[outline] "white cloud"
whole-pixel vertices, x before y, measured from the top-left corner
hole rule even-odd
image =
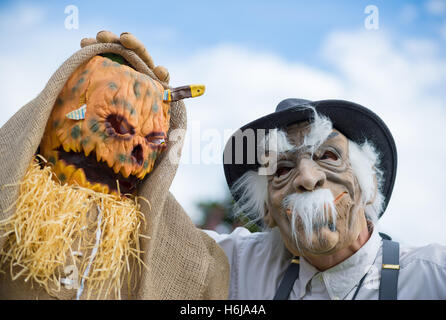
[[[445,40],[446,40],[446,22],[444,22],[439,28],[439,32],[441,37]]]
[[[441,15],[445,13],[446,13],[446,1],[444,0],[428,0],[425,5],[426,9],[430,14],[437,15]]]
[[[275,105],[283,99],[291,95],[304,97],[308,99],[316,99],[341,95],[341,87],[334,77],[323,72],[298,63],[290,63],[274,55],[255,52],[250,51],[239,46],[229,45],[222,45],[201,51],[198,55],[180,59],[173,58],[168,62],[173,81],[172,85],[182,85],[192,82],[202,82],[206,84],[206,94],[198,99],[185,101],[187,105],[192,104],[188,109],[191,119],[200,119],[203,126],[214,128],[237,128],[251,120],[274,111]]]

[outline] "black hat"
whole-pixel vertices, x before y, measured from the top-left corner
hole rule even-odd
[[[244,132],[248,129],[268,129],[283,128],[292,124],[310,120],[314,113],[307,107],[311,105],[320,114],[327,116],[332,122],[334,128],[341,132],[349,139],[359,144],[367,140],[373,144],[380,156],[379,168],[383,173],[383,182],[380,190],[385,198],[380,218],[384,212],[390,199],[396,175],[397,165],[397,152],[394,140],[387,126],[377,115],[370,110],[358,104],[342,100],[324,100],[312,102],[307,100],[290,98],[282,101],[278,105],[275,112],[251,122],[241,128],[237,132]],[[257,152],[255,152],[255,160],[252,164],[247,161],[246,142],[243,146],[243,162],[239,165],[235,160],[235,133],[229,139],[224,150],[224,170],[227,183],[230,188],[243,174],[250,170],[257,170],[260,165],[257,158]],[[235,200],[239,200],[239,195],[233,194]],[[233,159],[228,159],[230,154]],[[258,142],[255,141],[255,148]]]

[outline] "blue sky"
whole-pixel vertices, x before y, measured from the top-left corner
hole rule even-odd
[[[66,5],[76,5],[79,9],[80,29],[76,31],[72,30],[66,33],[77,33],[82,36],[85,25],[96,30],[108,29],[119,33],[123,30],[132,30],[145,42],[157,47],[194,52],[223,42],[238,43],[255,50],[277,53],[289,60],[299,60],[312,65],[319,65],[323,62],[318,53],[321,43],[326,35],[336,30],[351,30],[363,28],[365,15],[364,8],[368,5],[375,5],[379,8],[380,28],[397,37],[403,37],[407,35],[426,38],[437,41],[441,38],[439,29],[444,23],[444,15],[430,13],[426,1],[350,1],[338,1],[322,0],[310,1],[288,1],[171,1],[167,4],[162,1],[129,1],[125,3],[113,1],[33,1],[32,3],[44,9],[45,13],[45,24],[54,28],[62,27],[65,17],[63,13]],[[22,2],[12,1],[2,1],[0,10],[7,12]]]
[[[157,64],[165,65],[170,70],[172,86],[203,82],[208,90],[203,97],[186,101],[189,129],[181,165],[171,190],[195,222],[200,220],[196,202],[202,199],[221,199],[227,191],[222,168],[220,163],[225,131],[232,132],[244,124],[273,111],[277,103],[285,98],[293,97],[317,100],[331,98],[350,100],[371,108],[387,123],[396,140],[399,154],[399,169],[393,195],[387,211],[380,223],[382,230],[402,241],[418,245],[430,242],[446,243],[446,237],[443,228],[446,224],[446,211],[438,199],[444,198],[446,173],[441,160],[446,158],[443,127],[446,120],[446,0],[398,1],[325,1],[168,1],[0,1],[0,83],[1,107],[0,126],[22,106],[38,94],[57,67],[79,48],[79,41],[85,37],[94,37],[99,30],[110,30],[117,34],[128,31],[143,41]],[[75,5],[79,10],[79,30],[67,30],[63,24],[67,16],[64,12],[67,5]],[[379,11],[379,30],[367,30],[364,25],[367,15],[364,11],[368,5],[375,5]],[[192,163],[191,156],[198,147],[204,155],[199,163]],[[213,154],[208,142],[213,139],[218,142]]]

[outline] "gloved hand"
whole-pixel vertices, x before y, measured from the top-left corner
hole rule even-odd
[[[82,48],[91,45],[99,43],[113,43],[120,44],[126,48],[135,52],[146,64],[155,74],[162,82],[169,83],[170,77],[168,70],[162,66],[155,66],[152,58],[143,44],[143,43],[130,33],[126,32],[122,33],[119,37],[113,33],[109,31],[101,31],[96,34],[96,39],[92,38],[86,38],[82,39],[80,44]]]

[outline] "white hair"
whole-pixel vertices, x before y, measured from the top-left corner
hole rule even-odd
[[[308,147],[312,155],[321,145],[322,145],[333,130],[332,123],[329,118],[318,114],[314,108],[315,107],[308,106],[313,112],[313,119],[310,125],[310,130],[304,138],[303,143],[301,147]]]
[[[332,123],[329,118],[316,112],[315,108],[309,105],[305,107],[313,111],[313,119],[309,126],[309,132],[304,138],[304,140],[301,146],[295,146],[288,141],[287,134],[283,130],[275,129],[263,138],[258,145],[259,153],[266,154],[271,151],[275,152],[278,154],[289,151],[306,147],[309,148],[312,153],[321,146],[333,130]]]
[[[367,219],[376,224],[378,220],[384,204],[384,197],[381,191],[383,180],[383,174],[379,167],[379,155],[372,143],[367,140],[360,145],[348,139],[349,147],[349,157],[352,169],[358,181],[359,186],[362,192],[362,201],[365,206],[365,214]],[[247,172],[238,179],[231,188],[231,192],[239,197],[234,206],[234,213],[237,215],[244,215],[252,219],[253,222],[262,221],[265,215],[265,207],[268,203],[268,183],[267,176],[263,175],[259,175],[257,171],[252,170]],[[309,106],[307,107],[313,111],[314,116],[310,125],[310,130],[304,138],[303,144],[297,147],[292,145],[288,140],[285,130],[277,130],[277,143],[275,150],[278,154],[284,152],[297,148],[308,147],[312,153],[318,149],[324,142],[333,130],[331,121],[326,117],[317,113],[313,107]],[[258,147],[265,151],[268,145],[269,134],[260,143]],[[376,189],[375,180],[378,188]]]
[[[259,175],[258,172],[252,170],[247,172],[236,181],[231,188],[231,193],[239,195],[239,200],[234,205],[234,211],[237,216],[244,215],[250,218],[253,223],[260,221],[263,221],[265,214],[265,206],[268,200],[268,183],[266,175]]]
[[[365,210],[366,218],[376,224],[383,209],[384,201],[384,197],[381,191],[383,180],[383,172],[378,168],[379,162],[379,154],[371,143],[367,140],[361,145],[349,140],[349,157],[351,165],[359,184],[362,194],[362,201],[365,205]]]

